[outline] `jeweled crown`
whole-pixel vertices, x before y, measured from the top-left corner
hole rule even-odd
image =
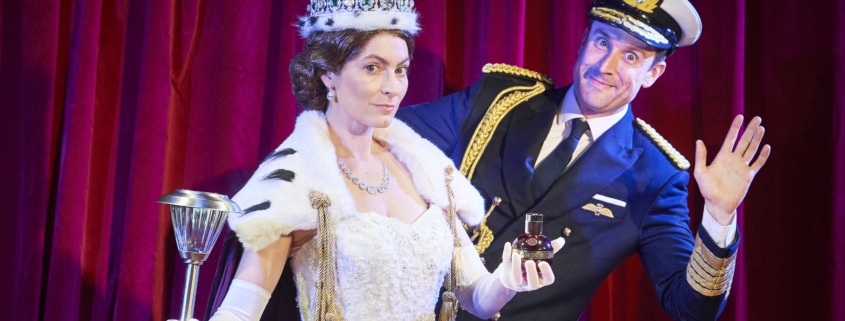
[[[413,12],[414,0],[311,0],[309,5],[308,10],[312,16],[316,15],[320,15],[337,12],[375,12],[386,11]]]
[[[316,31],[335,31],[345,29],[353,29],[366,31],[382,29],[399,29],[415,35],[420,29],[417,23],[417,14],[414,8],[414,0],[311,0],[307,8],[309,16],[301,17],[299,23],[300,33],[304,38]]]

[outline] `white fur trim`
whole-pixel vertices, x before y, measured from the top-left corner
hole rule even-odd
[[[294,132],[275,150],[294,149],[295,153],[262,163],[247,183],[232,199],[244,210],[265,202],[270,202],[269,208],[241,215],[230,215],[228,219],[229,226],[237,235],[245,248],[257,251],[273,243],[282,235],[288,235],[296,230],[311,230],[317,228],[317,211],[312,208],[308,194],[316,191],[327,195],[332,203],[328,208],[330,217],[335,221],[355,212],[354,200],[345,184],[345,179],[337,169],[335,149],[331,142],[324,113],[316,111],[305,111],[297,119]],[[395,118],[388,128],[374,130],[375,139],[385,142],[388,149],[408,168],[414,184],[423,198],[428,202],[443,208],[448,206],[444,176],[446,166],[454,166],[451,160],[431,143],[422,138],[405,124]],[[455,171],[452,185],[459,216],[466,223],[477,226],[484,214],[483,200],[477,190],[472,187],[467,179]],[[264,181],[265,176],[279,169],[293,171],[295,178],[290,182],[275,179]]]
[[[380,12],[338,12],[300,18],[300,34],[303,38],[307,38],[312,32],[319,31],[336,31],[346,29],[354,29],[364,31],[369,31],[383,29],[397,29],[405,31],[412,35],[416,35],[420,28],[417,22],[417,12],[412,12],[378,11]],[[313,23],[310,22],[315,19]]]
[[[447,157],[433,144],[420,136],[407,125],[398,119],[394,119],[390,126],[384,129],[374,131],[375,138],[386,143],[399,161],[406,165],[419,192],[428,202],[436,204],[442,208],[447,208],[448,204],[445,181],[445,170],[448,165],[454,167],[454,163]],[[469,225],[476,225],[480,223],[484,213],[484,202],[478,191],[471,184],[468,179],[455,169],[453,174],[452,187],[455,197],[456,206],[460,219]]]

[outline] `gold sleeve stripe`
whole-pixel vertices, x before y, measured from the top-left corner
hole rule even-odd
[[[500,73],[523,77],[532,79],[544,82],[550,85],[555,84],[552,78],[546,75],[534,71],[519,67],[511,65],[498,63],[494,64],[487,63],[483,66],[482,71],[484,73]]]
[[[688,282],[700,293],[707,296],[714,296],[719,295],[724,292],[728,291],[732,283],[734,271],[733,266],[725,270],[709,271],[701,266],[701,262],[695,262],[691,261],[690,263],[691,267],[688,267],[687,276]]]
[[[636,123],[639,127],[659,148],[672,162],[678,169],[686,169],[690,167],[689,161],[679,152],[651,126],[641,119],[637,117]]]
[[[730,291],[731,286],[735,270],[736,257],[736,253],[728,258],[720,258],[713,254],[703,243],[701,239],[697,235],[693,253],[687,268],[686,275],[687,281],[694,290],[705,296],[717,296]]]

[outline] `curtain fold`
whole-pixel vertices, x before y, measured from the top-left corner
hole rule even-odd
[[[186,267],[176,251],[168,208],[154,201],[163,194],[182,188],[233,195],[257,166],[292,130],[297,112],[287,71],[289,61],[304,45],[292,24],[305,12],[307,1],[167,0],[0,0],[0,151],[1,204],[6,206],[0,250],[12,258],[0,267],[0,309],[9,320],[164,320],[178,316]],[[652,88],[642,90],[632,106],[636,115],[650,123],[692,161],[695,139],[703,139],[712,160],[735,114],[762,115],[767,131],[765,142],[773,145],[773,156],[757,177],[739,213],[742,242],[734,284],[722,320],[845,320],[845,172],[845,12],[842,1],[821,0],[809,5],[792,1],[739,0],[730,2],[694,1],[704,25],[700,42],[669,57],[667,71]],[[416,1],[422,27],[412,62],[409,92],[403,104],[422,103],[463,88],[478,78],[485,63],[498,62],[527,67],[553,76],[558,87],[569,84],[591,1],[517,0]],[[627,260],[601,287],[581,320],[666,320],[638,257]],[[222,241],[218,240],[214,252],[201,269],[195,315],[204,310]],[[703,203],[694,181],[689,184],[692,228],[698,229]]]
[[[838,254],[845,252],[845,233],[840,232],[845,230],[845,203],[845,166],[840,165],[833,169],[833,180],[834,184],[832,204],[834,213],[829,232],[832,236],[833,245],[831,250],[832,264],[832,298],[839,299],[845,298],[845,256]],[[835,143],[832,147],[834,151],[833,164],[842,164],[845,160],[845,93],[837,91],[834,103],[834,110],[831,125],[834,130]],[[834,53],[835,60],[833,64],[834,88],[845,88],[845,41],[837,41],[835,46]],[[837,19],[838,24],[833,39],[845,39],[845,19]],[[830,304],[831,316],[845,316],[845,305],[837,304]],[[837,13],[838,18],[845,16],[845,2],[839,2]]]

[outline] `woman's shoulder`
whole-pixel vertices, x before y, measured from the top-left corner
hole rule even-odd
[[[314,191],[331,195],[332,182],[338,180],[336,172],[325,170],[336,165],[328,155],[335,154],[327,135],[321,135],[325,130],[325,120],[318,114],[307,112],[299,116],[294,132],[277,148],[264,159],[242,189],[232,198],[242,208],[242,213],[230,216],[228,222],[231,229],[235,231],[244,247],[253,250],[261,249],[272,243],[281,235],[290,235],[293,231],[316,229],[317,213],[311,204],[310,195]]]

